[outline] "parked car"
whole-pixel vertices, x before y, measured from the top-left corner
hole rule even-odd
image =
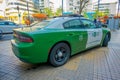
[[[14,31],[14,38],[15,39],[11,40],[12,45],[12,49],[14,53],[21,61],[29,63],[38,63],[45,62],[49,61],[53,66],[60,66],[66,63],[70,57],[71,56],[79,52],[92,48],[96,46],[107,46],[109,41],[110,41],[111,35],[110,31],[108,28],[104,28],[90,20],[86,19],[82,17],[63,17],[59,18],[55,18],[50,20],[46,20],[40,23],[39,24],[39,25],[31,27],[32,28],[16,29]]]
[[[1,39],[3,34],[1,29],[0,31],[0,39]]]
[[[19,25],[13,22],[9,21],[0,21],[0,32],[2,32],[4,34],[8,33],[12,33],[13,31],[13,29],[20,28],[23,26],[21,25]]]

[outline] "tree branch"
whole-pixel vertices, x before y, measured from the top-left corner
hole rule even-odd
[[[80,15],[82,11],[85,7],[89,1],[90,0],[80,0],[80,5],[79,9],[79,13]]]

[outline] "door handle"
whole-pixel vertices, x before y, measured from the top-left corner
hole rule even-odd
[[[79,34],[71,33],[69,33],[68,36],[79,36]]]
[[[74,36],[76,34],[74,33],[69,33],[68,36]]]

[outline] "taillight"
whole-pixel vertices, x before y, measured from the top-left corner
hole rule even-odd
[[[21,36],[20,34],[19,39],[21,42],[33,42],[32,38],[24,36]]]
[[[31,37],[19,34],[15,32],[13,33],[15,34],[13,34],[15,38],[17,38],[19,41],[24,42],[29,42],[27,43],[33,42],[33,39]]]

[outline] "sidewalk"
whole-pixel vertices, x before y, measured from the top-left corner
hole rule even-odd
[[[72,57],[70,59],[66,64],[60,67],[53,67],[49,64],[48,63],[44,63],[37,65],[32,65],[24,63],[19,60],[14,56],[12,51],[11,49],[11,45],[10,40],[4,41],[0,41],[0,80],[120,80],[120,30],[118,31],[116,31],[112,32],[112,38],[110,42],[108,47],[97,47],[93,49],[83,52]]]

